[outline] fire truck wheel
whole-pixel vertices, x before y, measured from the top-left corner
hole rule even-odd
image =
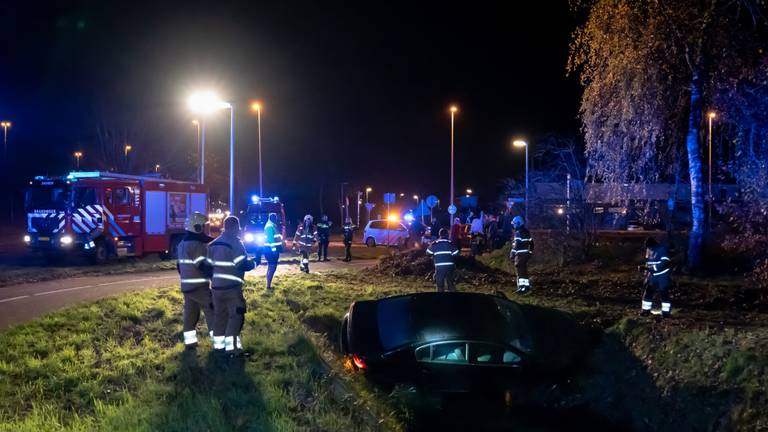
[[[102,264],[108,260],[109,256],[107,246],[104,241],[99,240],[95,242],[95,245],[93,253],[90,258],[94,264]]]

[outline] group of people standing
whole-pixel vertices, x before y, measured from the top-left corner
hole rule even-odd
[[[328,255],[328,251],[330,240],[330,232],[332,224],[327,215],[323,215],[318,223],[314,225],[314,219],[312,215],[307,214],[297,228],[293,242],[294,247],[301,254],[300,270],[309,274],[309,267],[310,259],[315,243],[318,243],[317,257],[317,261],[329,261]],[[357,227],[352,223],[352,219],[347,217],[343,226],[343,243],[345,247],[345,258],[341,261],[348,262],[352,260],[351,250],[354,232]]]

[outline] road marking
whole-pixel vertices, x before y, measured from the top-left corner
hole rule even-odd
[[[105,286],[123,284],[127,284],[137,282],[148,281],[153,280],[176,279],[176,276],[172,276],[168,277],[161,277],[145,278],[129,280],[125,280],[105,283],[75,287],[61,289],[42,292],[33,294],[35,296],[39,296],[53,294],[55,293],[72,291],[89,288]]]
[[[13,298],[0,299],[0,303],[9,302],[21,299],[31,297],[28,295],[23,295],[25,296],[11,297]]]

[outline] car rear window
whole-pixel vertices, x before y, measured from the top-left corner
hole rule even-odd
[[[375,229],[382,229],[386,228],[385,223],[381,221],[374,221],[376,222],[371,222],[370,227],[370,228]]]
[[[391,350],[395,348],[412,342],[414,337],[411,327],[410,310],[409,305],[412,300],[408,297],[397,297],[378,302],[378,324],[380,340],[385,351]]]

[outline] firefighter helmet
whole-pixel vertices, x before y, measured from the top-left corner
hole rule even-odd
[[[515,228],[519,228],[523,226],[524,224],[524,219],[520,216],[515,216],[512,221],[512,223]]]
[[[197,233],[202,233],[204,229],[205,224],[208,223],[208,218],[200,212],[194,212],[186,219],[185,224],[185,230],[190,232]]]
[[[306,214],[303,220],[305,224],[306,223],[308,222],[311,223],[313,222],[313,217],[311,215],[307,214],[307,216]]]

